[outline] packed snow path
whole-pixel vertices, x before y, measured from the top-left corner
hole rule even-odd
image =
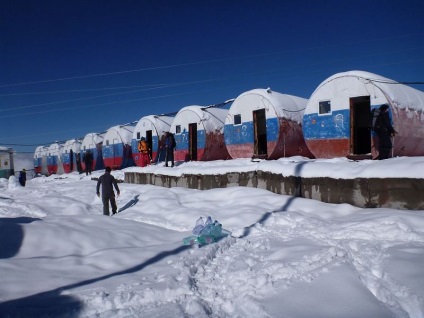
[[[334,223],[304,217],[295,213],[275,213],[262,225],[256,224],[249,235],[240,239],[227,239],[212,246],[205,247],[209,250],[205,258],[209,261],[191,264],[194,294],[200,306],[187,306],[191,308],[202,308],[202,313],[214,317],[275,317],[263,304],[263,300],[267,295],[278,294],[279,289],[287,289],[292,285],[301,282],[309,283],[341,266],[351,268],[367,289],[389,309],[397,317],[423,317],[423,295],[418,295],[391,276],[384,268],[385,261],[389,262],[388,250],[405,248],[412,249],[417,253],[424,251],[424,236],[413,232],[408,226],[388,220],[384,222],[387,231],[381,231],[381,227],[373,221],[363,223],[353,217],[348,227],[339,230]],[[359,314],[359,308],[351,316],[366,316],[370,313]],[[411,241],[420,242],[416,246],[410,245]],[[188,312],[194,316],[199,316],[199,312]],[[285,313],[280,313],[280,317],[285,317]],[[314,317],[321,316],[315,312]],[[328,316],[326,312],[322,317]]]

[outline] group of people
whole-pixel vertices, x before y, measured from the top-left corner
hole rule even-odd
[[[174,167],[174,150],[176,146],[175,138],[173,134],[169,132],[164,132],[159,140],[158,144],[158,151],[154,163],[157,164],[164,161],[167,168],[170,161],[172,167]],[[147,141],[142,137],[138,144],[138,150],[140,154],[141,158],[141,167],[146,166],[153,162],[150,156],[150,152],[151,150]]]

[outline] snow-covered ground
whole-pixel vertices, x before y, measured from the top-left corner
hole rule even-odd
[[[28,181],[26,187],[20,187],[14,178],[0,180],[0,317],[297,317],[424,317],[424,211],[410,211],[387,209],[362,209],[345,204],[337,205],[276,194],[260,189],[236,187],[203,191],[183,188],[170,188],[120,183],[121,196],[116,199],[121,212],[114,216],[102,216],[102,201],[94,195],[96,183],[90,178],[99,176],[104,172],[94,172],[91,177],[74,173],[60,176],[40,177]],[[381,162],[372,161],[352,162],[343,159],[310,161],[302,166],[301,173],[321,174],[324,166],[330,166],[332,174],[347,177],[353,172],[370,176],[389,175],[423,177],[422,158],[395,158]],[[233,234],[212,245],[187,247],[182,244],[183,238],[191,235],[191,230],[200,216],[216,219]],[[174,169],[165,169],[171,174],[179,174],[185,169],[219,174],[224,163],[185,163]],[[299,157],[280,161],[252,163],[270,171],[274,169],[296,169]],[[124,171],[113,171],[116,177],[123,179]],[[144,169],[161,171],[166,168],[152,166]],[[238,163],[227,161],[233,171]],[[238,169],[247,169],[245,162]]]

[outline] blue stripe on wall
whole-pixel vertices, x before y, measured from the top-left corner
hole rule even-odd
[[[58,159],[58,157],[56,156],[48,156],[47,159],[47,165],[49,165],[53,166],[57,165]]]
[[[228,124],[224,126],[225,145],[235,145],[240,144],[253,143],[254,139],[253,121],[245,122],[239,125]],[[271,118],[266,120],[267,132],[267,140],[272,142],[278,140],[279,132],[279,122],[278,118]]]
[[[123,157],[123,144],[121,143],[117,144],[113,144],[108,146],[104,146],[103,149],[103,158],[106,159],[112,158],[116,157],[121,158]]]
[[[184,131],[180,134],[175,134],[174,137],[177,145],[177,149],[179,150],[188,149],[189,138],[189,134],[187,130],[185,128]],[[206,141],[205,130],[198,130],[197,133],[197,149],[204,149],[206,144]]]
[[[304,115],[303,120],[303,132],[305,140],[316,139],[333,139],[350,138],[350,111],[346,109],[345,110],[333,111],[332,114],[319,116],[317,113],[313,114]]]

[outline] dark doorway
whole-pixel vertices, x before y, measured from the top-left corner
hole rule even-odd
[[[350,98],[350,134],[351,132],[350,141],[350,151],[352,155],[371,155],[371,132],[370,127],[371,113],[371,109],[370,96],[361,96],[359,97]]]
[[[70,171],[72,172],[74,169],[74,154],[72,148],[70,151]]]
[[[190,160],[197,161],[197,123],[193,123],[189,124],[189,152]]]
[[[111,149],[112,149],[113,163],[113,167],[110,168],[114,169],[118,169],[119,167],[118,163],[120,159],[121,158],[117,158],[116,152],[117,154],[117,148],[119,143],[118,139],[113,139],[113,143]]]
[[[148,143],[149,151],[149,157],[151,160],[152,156],[152,130],[147,130],[146,133],[146,142]]]
[[[259,157],[267,157],[267,141],[266,120],[265,109],[261,109],[253,112],[253,118],[254,140],[254,156]]]

